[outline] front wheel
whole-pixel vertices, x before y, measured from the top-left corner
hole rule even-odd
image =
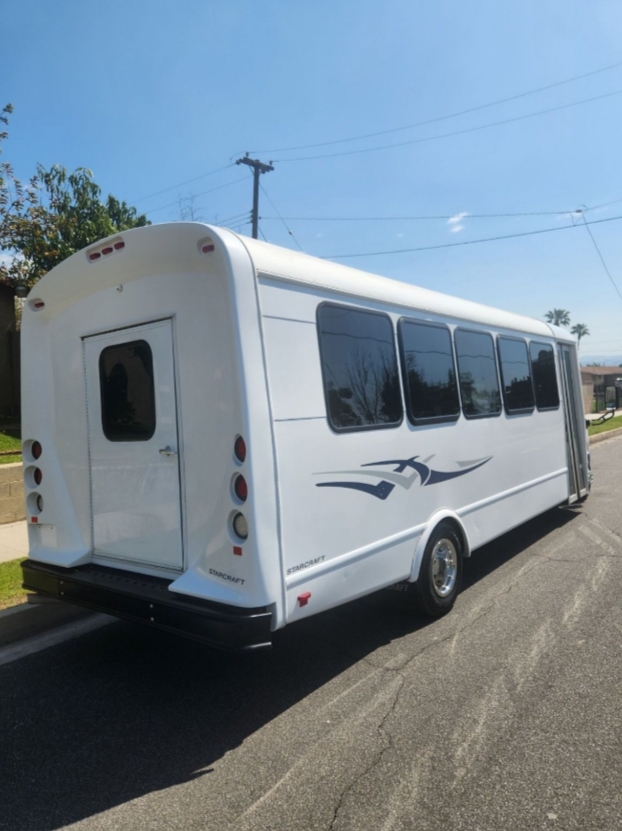
[[[414,600],[417,611],[433,617],[439,617],[449,612],[453,606],[460,589],[463,567],[463,545],[452,524],[447,522],[441,522],[434,530],[429,539],[422,559],[418,580],[415,585]]]

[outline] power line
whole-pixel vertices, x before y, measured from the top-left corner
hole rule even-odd
[[[470,133],[528,119],[604,99],[622,94],[622,88],[615,91],[585,99],[510,118],[473,127],[427,137],[413,139],[406,141],[334,153],[313,155],[298,157],[277,159],[273,161],[279,163],[294,162],[332,158],[361,154],[387,149],[402,147]]]
[[[589,227],[590,224],[596,224],[593,222],[589,224],[582,213],[581,217],[588,233],[592,241],[607,275],[609,278],[621,300],[622,300],[622,294],[608,268],[596,241]]]
[[[222,185],[194,195],[197,198],[208,194],[225,188],[246,180],[243,178],[237,178],[239,179],[232,180]],[[146,211],[147,215],[179,204],[179,200],[175,201],[159,207],[154,209],[150,209]]]
[[[223,225],[226,223],[235,223],[243,219],[247,219],[250,221],[250,211],[246,211],[239,214],[220,220],[215,220],[214,224],[219,225]]]
[[[622,62],[617,62],[599,69],[517,94],[463,110],[404,126],[335,140],[310,144],[250,152],[265,153],[288,152],[292,151],[333,145],[366,139],[419,127],[468,114],[542,92],[557,87],[620,67]]]
[[[145,200],[185,185],[210,176],[234,166],[232,163],[231,163],[224,166],[201,175],[169,187],[159,191],[130,201],[130,205]]]
[[[274,203],[270,197],[267,193],[264,187],[260,184],[262,190],[264,194],[276,212],[279,218],[282,222],[288,232],[288,234],[292,237],[298,248],[301,252],[303,250],[299,243],[297,239],[283,218],[280,214]]]
[[[262,220],[319,221],[399,221],[422,220],[447,220],[456,218],[458,214],[448,214],[446,215],[424,215],[402,216],[336,217],[302,217],[262,216]],[[467,213],[460,219],[485,218],[500,218],[538,216],[560,216],[568,214],[577,213],[578,209],[573,210],[507,213],[489,213],[483,214]],[[594,210],[590,208],[585,210]]]
[[[502,235],[492,237],[461,241],[457,242],[403,249],[368,252],[324,256],[320,259],[342,259],[369,256],[376,256],[392,254],[407,253],[439,249],[462,246],[479,243],[496,241],[577,228],[581,226],[572,223],[571,225],[560,226],[547,228],[524,232]],[[605,218],[588,222],[584,220],[586,225],[598,224],[622,219],[622,215]]]

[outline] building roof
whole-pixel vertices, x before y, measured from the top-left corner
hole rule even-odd
[[[622,367],[615,365],[617,366],[580,366],[581,374],[594,375],[610,375],[614,374],[622,376]]]

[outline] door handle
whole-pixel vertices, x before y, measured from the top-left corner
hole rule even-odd
[[[159,450],[159,453],[164,456],[168,457],[177,455],[177,451],[173,450],[168,444],[166,447]]]

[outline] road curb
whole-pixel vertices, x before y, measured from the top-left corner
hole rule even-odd
[[[65,624],[73,622],[86,617],[93,616],[93,612],[74,605],[58,602],[36,604],[29,602],[0,611],[0,648],[22,640],[36,636]]]
[[[611,438],[622,435],[622,428],[617,428],[612,430],[603,432],[589,438],[589,444],[591,445],[605,440]]]

